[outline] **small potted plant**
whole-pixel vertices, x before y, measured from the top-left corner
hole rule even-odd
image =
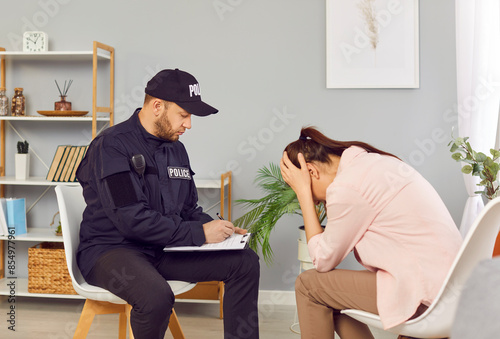
[[[459,138],[452,138],[453,140],[447,146],[451,145],[450,152],[452,152],[452,158],[458,162],[462,162],[466,163],[461,169],[462,173],[480,177],[481,181],[477,185],[485,188],[474,193],[481,194],[483,199],[487,199],[485,203],[499,196],[499,184],[497,179],[500,168],[499,162],[500,154],[500,150],[490,149],[491,157],[481,152],[475,152],[468,141],[469,137]],[[494,249],[493,256],[497,256],[500,255],[500,233],[498,234]]]
[[[26,180],[29,176],[29,143],[25,140],[24,142],[20,141],[17,144],[17,154],[15,154],[15,178],[18,180]]]
[[[264,167],[258,170],[255,182],[265,193],[263,197],[255,199],[242,199],[236,200],[236,203],[252,209],[233,222],[235,226],[241,227],[246,229],[253,234],[250,242],[250,247],[258,252],[259,247],[267,264],[271,264],[273,260],[273,252],[270,243],[270,239],[271,233],[279,219],[285,215],[302,215],[299,203],[295,193],[291,187],[283,180],[279,165],[270,162],[269,167]],[[317,206],[317,211],[320,223],[324,221],[326,214],[323,204]]]
[[[500,169],[500,165],[498,164],[498,160],[500,157],[500,150],[490,149],[491,157],[481,152],[474,151],[468,141],[468,137],[461,138],[459,137],[453,139],[448,146],[451,145],[450,152],[452,152],[452,158],[458,162],[462,162],[467,163],[461,168],[462,173],[480,177],[481,181],[476,185],[484,187],[484,189],[476,192],[489,200],[493,199],[499,195],[499,187],[497,179],[497,175]]]

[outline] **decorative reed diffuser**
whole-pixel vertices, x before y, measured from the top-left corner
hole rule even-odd
[[[55,102],[55,110],[58,111],[71,111],[72,109],[71,102],[67,101],[66,102],[67,93],[73,81],[71,78],[68,82],[65,80],[63,89],[62,92],[56,80],[55,81],[57,87],[60,94],[60,98],[61,100],[57,102]]]

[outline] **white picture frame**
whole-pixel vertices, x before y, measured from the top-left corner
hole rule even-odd
[[[327,88],[419,88],[419,37],[418,0],[326,0],[326,76]]]

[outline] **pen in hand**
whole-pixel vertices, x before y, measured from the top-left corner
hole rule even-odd
[[[236,228],[240,231],[238,232],[236,232],[236,229],[233,229],[233,234],[235,233],[244,234],[248,232],[246,230],[242,230],[238,228]],[[226,220],[218,213],[216,213],[217,217],[221,220]],[[240,233],[243,232],[245,233]]]
[[[221,220],[226,220],[218,213],[216,213],[217,217]],[[233,235],[235,233],[234,229],[233,231]]]

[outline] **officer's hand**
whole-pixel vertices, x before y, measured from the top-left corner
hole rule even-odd
[[[203,227],[206,239],[206,243],[216,243],[220,242],[224,240],[230,236],[235,232],[241,234],[246,233],[246,230],[241,229],[234,226],[231,222],[224,220],[214,220],[207,223],[203,224]]]

